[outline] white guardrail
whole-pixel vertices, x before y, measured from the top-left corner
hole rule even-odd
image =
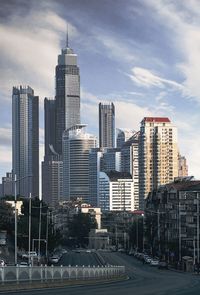
[[[43,266],[34,266],[20,267],[10,266],[0,267],[0,285],[9,282],[17,282],[15,283],[24,282],[40,281],[43,282],[47,281],[66,280],[75,280],[82,279],[80,280],[99,279],[107,279],[119,277],[125,274],[125,267],[123,266],[74,266]]]

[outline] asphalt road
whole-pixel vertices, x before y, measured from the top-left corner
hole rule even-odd
[[[91,266],[96,266],[101,265],[101,263],[98,258],[98,256],[94,253],[88,253],[84,251],[84,252],[77,253],[72,251],[69,252],[63,255],[58,264],[59,265],[67,266],[69,265],[74,266],[79,265],[77,266],[82,266],[82,265],[86,266],[90,265]]]
[[[117,264],[126,266],[127,273],[130,278],[129,280],[125,281],[103,284],[99,283],[94,285],[80,286],[70,286],[62,288],[56,288],[36,290],[15,292],[9,292],[4,294],[37,295],[80,295],[84,294],[91,295],[152,295],[200,295],[200,276],[167,270],[159,270],[148,265],[144,265],[139,261],[132,257],[117,253],[101,253],[110,264]]]

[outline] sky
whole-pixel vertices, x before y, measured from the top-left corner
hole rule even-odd
[[[44,114],[43,105],[44,97],[55,97],[55,67],[57,63],[57,56],[65,45],[67,23],[69,34],[69,45],[78,56],[78,64],[80,68],[81,86],[81,122],[88,124],[87,131],[94,134],[98,135],[98,102],[103,101],[112,101],[115,105],[116,127],[139,130],[141,120],[146,116],[167,116],[178,129],[178,142],[180,153],[186,157],[189,168],[189,175],[194,175],[196,179],[200,179],[200,138],[199,134],[200,118],[200,0],[182,0],[176,1],[164,0],[58,0],[0,0],[0,178],[12,169],[12,87],[20,85],[30,85],[40,98],[40,160],[43,156],[44,134]]]

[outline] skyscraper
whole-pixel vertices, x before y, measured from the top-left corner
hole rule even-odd
[[[85,132],[84,133],[84,128],[86,125],[80,124],[70,128],[63,133],[63,199],[70,200],[70,199],[83,198],[83,200],[87,202],[89,198],[89,152],[91,148],[95,148],[97,143],[96,137]]]
[[[68,129],[73,126],[80,123],[80,83],[79,68],[77,65],[77,55],[73,51],[68,45],[68,41],[67,40],[66,48],[62,49],[61,53],[58,57],[58,64],[56,67],[56,145],[55,149],[57,153],[62,154],[62,139],[63,131]]]
[[[104,147],[115,147],[115,108],[113,103],[108,104],[100,103],[99,104],[99,145],[101,148]]]
[[[45,123],[45,153],[44,160],[42,163],[42,192],[43,200],[48,204],[54,208],[62,198],[63,191],[62,190],[63,184],[63,180],[62,176],[63,172],[63,168],[62,155],[60,155],[55,151],[56,141],[56,130],[55,104],[55,100],[45,98],[44,103],[44,107],[45,111],[44,115]]]
[[[135,134],[135,131],[127,129],[121,129],[117,128],[117,136],[116,140],[117,148],[121,148],[125,142]]]
[[[19,88],[13,86],[12,103],[12,155],[13,175],[16,175],[17,180],[17,193],[23,196],[28,197],[31,192],[33,197],[39,196],[39,128],[38,105],[39,96],[34,96],[34,91],[31,87],[27,86],[27,87],[20,86]]]
[[[174,177],[178,177],[178,158],[177,135],[177,128],[174,126],[172,124],[168,118],[152,117],[145,117],[141,123],[139,143],[139,188],[140,198],[141,202],[147,197],[148,193],[159,186],[173,181]],[[141,209],[142,209],[144,203],[141,203]]]

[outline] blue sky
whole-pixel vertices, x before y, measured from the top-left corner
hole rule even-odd
[[[66,22],[69,28],[69,44],[78,55],[81,79],[81,117],[82,123],[88,123],[88,132],[98,134],[98,101],[113,101],[116,107],[116,126],[138,130],[141,121],[144,116],[168,116],[178,129],[178,138],[180,153],[186,156],[189,167],[189,174],[200,179],[200,154],[199,150],[200,142],[199,134],[200,116],[200,0],[181,1],[159,0],[62,0],[52,1],[0,0],[0,65],[1,69],[0,80],[0,177],[4,176],[5,172],[11,170],[11,101],[12,85],[30,85],[40,97],[40,155],[42,160],[44,135],[43,124],[43,100],[45,96],[54,97],[55,92],[54,88],[55,66],[57,62],[57,56],[65,43]]]

